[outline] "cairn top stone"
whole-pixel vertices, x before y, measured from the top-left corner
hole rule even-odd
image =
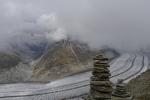
[[[101,54],[97,54],[95,58],[103,58],[103,55]]]
[[[108,58],[104,58],[100,53],[99,55],[95,55],[97,56],[93,59],[95,60],[106,61],[108,61]]]

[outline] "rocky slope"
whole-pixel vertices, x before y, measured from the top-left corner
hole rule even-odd
[[[19,74],[16,74],[20,72],[16,69],[18,66],[21,66],[21,61],[20,57],[17,56],[17,55],[1,52],[0,53],[0,83],[6,83],[11,82],[19,79],[16,77],[20,77],[21,75],[21,74],[17,75]],[[24,67],[20,68],[23,69],[23,68]],[[22,74],[23,75],[23,72]]]
[[[21,60],[18,56],[12,54],[8,54],[3,52],[0,52],[0,69],[1,71],[0,72],[7,70],[13,67],[14,66],[18,65]]]
[[[63,77],[80,71],[86,69],[90,67],[89,64],[93,55],[95,55],[95,52],[92,52],[88,47],[86,44],[83,44],[76,41],[63,40],[56,43],[54,43],[51,47],[53,48],[49,48],[47,52],[41,59],[34,67],[33,73],[33,77],[38,78],[36,77],[43,79],[43,76],[45,80],[49,79],[54,79]]]
[[[0,52],[0,83],[18,82],[35,81],[41,81],[43,82],[55,79],[61,78],[66,76],[71,75],[85,71],[87,71],[91,69],[92,65],[92,59],[98,51],[99,50],[91,50],[87,44],[79,42],[79,41],[68,40],[64,40],[56,42],[51,42],[49,43],[43,35],[33,34],[25,34],[23,35],[14,37],[12,42],[11,40],[9,50],[6,54],[6,52]],[[108,48],[106,48],[100,51],[107,57],[111,59],[112,59],[118,55],[118,54],[115,50]]]
[[[150,70],[149,70],[145,72],[141,75],[134,79],[130,81],[128,85],[128,89],[134,97],[135,99],[133,100],[150,100]]]
[[[17,65],[16,66],[12,66],[11,68],[1,72],[0,75],[0,83],[9,83],[24,82],[31,81],[32,71],[32,67],[27,64],[25,64],[21,62]]]
[[[33,66],[30,65],[30,62],[33,61],[41,56],[45,51],[46,46],[48,42],[45,36],[40,34],[34,34],[26,33],[28,34],[23,34],[17,35],[11,38],[8,46],[6,50],[3,50],[3,52],[0,52],[0,83],[18,82],[32,81],[31,78],[32,74]]]
[[[77,41],[65,40],[63,40],[56,43],[54,43],[51,47],[53,48],[48,49],[47,53],[45,53],[41,59],[39,61],[34,67],[33,74],[33,78],[41,80],[50,80],[64,77],[65,76],[71,75],[77,73],[88,70],[92,67],[92,58],[100,51],[95,51],[90,49],[87,44],[81,43]],[[107,50],[105,49],[100,52],[102,52],[109,58],[111,59],[117,55],[118,55],[116,51],[115,53],[113,50],[107,48]]]

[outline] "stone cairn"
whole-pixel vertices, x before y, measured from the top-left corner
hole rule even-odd
[[[113,100],[131,100],[131,96],[130,95],[127,91],[126,89],[126,85],[124,84],[122,79],[119,79],[116,85],[116,87],[113,92],[112,95],[115,99]]]
[[[110,74],[108,68],[109,67],[108,63],[108,59],[103,57],[102,55],[97,55],[94,59],[94,64],[93,73],[92,71],[93,76],[91,78],[90,87],[91,85],[89,100],[111,100],[112,90],[111,81],[110,83],[109,78]]]

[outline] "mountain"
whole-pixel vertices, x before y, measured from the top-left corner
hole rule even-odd
[[[79,71],[80,70],[85,69],[89,67],[88,64],[91,60],[92,56],[95,55],[95,52],[92,52],[86,44],[78,42],[78,41],[63,40],[58,42],[57,42],[51,45],[51,49],[50,47],[47,51],[47,53],[45,53],[41,59],[34,67],[33,73],[33,77],[39,78],[40,76],[41,80],[44,76],[44,79],[54,79],[63,77],[72,74],[70,73],[75,73]]]
[[[92,59],[99,51],[97,50],[91,50],[89,46],[87,44],[79,42],[79,41],[66,40],[62,40],[62,41],[57,42],[51,45],[51,46],[44,55],[40,58],[39,62],[35,64],[33,71],[33,76],[35,79],[44,80],[50,80],[64,77],[65,76],[71,75],[79,72],[88,70],[92,68]],[[105,55],[108,56],[110,58],[112,58],[116,56],[113,50],[107,48],[107,54],[105,50],[103,50],[100,52],[104,51],[102,52],[109,55]]]
[[[15,36],[11,38],[8,46],[6,50],[3,50],[3,52],[0,52],[0,83],[18,82],[30,81],[29,80],[31,79],[33,67],[30,64],[31,61],[33,61],[38,58],[42,56],[46,49],[46,48],[48,41],[44,35],[38,34],[32,34],[29,33],[25,34],[20,34]]]
[[[0,83],[6,83],[20,81],[24,80],[24,78],[28,76],[25,75],[30,75],[24,72],[23,73],[23,69],[25,72],[26,70],[24,70],[24,67],[25,66],[22,66],[26,64],[21,63],[22,61],[19,56],[16,55],[11,53],[5,52],[0,52]]]
[[[36,81],[40,81],[45,82],[56,79],[82,72],[91,70],[93,65],[92,66],[93,62],[92,58],[99,52],[103,53],[103,54],[111,60],[119,54],[116,51],[111,48],[106,47],[102,49],[101,50],[101,51],[92,49],[85,43],[70,39],[58,41],[58,42],[48,40],[44,35],[40,34],[32,34],[28,33],[26,34],[21,34],[16,36],[12,38],[7,52],[0,52],[0,83],[19,82]]]
[[[12,41],[10,43],[10,47],[13,52],[17,55],[21,57],[22,59],[23,60],[27,62],[34,60],[41,56],[45,51],[45,49],[48,43],[48,41],[44,35],[38,34],[32,34],[28,33],[26,34],[22,34],[15,36],[11,39]]]
[[[18,56],[15,55],[2,52],[0,52],[0,69],[1,71],[0,72],[7,70],[17,65],[18,65],[21,60]]]

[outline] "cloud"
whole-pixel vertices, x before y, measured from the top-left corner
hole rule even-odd
[[[59,41],[63,39],[66,39],[67,37],[67,35],[65,33],[65,29],[61,28],[59,24],[58,20],[55,14],[52,14],[46,15],[45,14],[41,16],[40,17],[37,21],[37,24],[42,28],[43,28],[44,31],[47,38],[55,41]]]
[[[106,45],[117,48],[125,50],[133,50],[146,47],[150,45],[150,38],[149,40],[150,32],[150,16],[149,11],[150,7],[149,5],[150,1],[146,0],[114,0],[112,1],[104,0],[49,0],[10,0],[1,0],[0,3],[0,47],[8,38],[16,35],[17,34],[36,33],[41,34],[45,34],[48,39],[52,39],[58,41],[69,36],[72,38],[87,42],[89,44],[93,47],[99,48],[104,45]]]

